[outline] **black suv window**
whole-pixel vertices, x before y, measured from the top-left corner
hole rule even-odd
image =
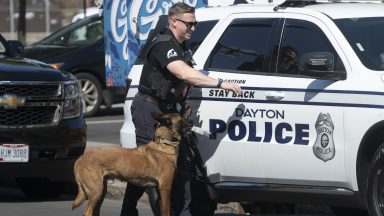
[[[267,58],[269,44],[273,37],[273,26],[277,19],[236,19],[230,24],[221,37],[209,57],[205,67],[209,70],[218,70],[232,72],[240,71],[243,72],[267,72],[265,63]]]
[[[299,64],[305,60],[305,54],[314,53],[331,53],[334,58],[334,68],[330,68],[329,70],[345,71],[344,67],[339,57],[331,44],[319,27],[312,23],[304,20],[286,19],[284,24],[282,37],[280,47],[277,41],[273,50],[273,71],[284,74],[299,74]]]

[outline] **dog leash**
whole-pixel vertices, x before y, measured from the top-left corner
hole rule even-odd
[[[197,146],[198,141],[196,135],[194,131],[188,131],[185,135],[190,153],[192,157],[191,159],[194,160],[195,167],[197,170],[197,172],[195,178],[200,181],[203,182],[209,183],[206,170],[204,166],[204,164]]]

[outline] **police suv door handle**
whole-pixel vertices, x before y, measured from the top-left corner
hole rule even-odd
[[[269,91],[267,92],[266,93],[266,99],[271,100],[280,100],[284,98],[285,97],[285,93],[280,91]]]

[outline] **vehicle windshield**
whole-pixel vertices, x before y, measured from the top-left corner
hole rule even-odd
[[[371,70],[375,70],[380,71],[384,70],[384,44],[383,40],[384,36],[384,17],[373,17],[371,18],[355,18],[335,20],[336,25],[340,28],[342,32],[349,42],[359,58],[364,65]]]
[[[89,18],[88,20],[82,20],[78,22],[63,28],[44,39],[37,43],[40,44],[63,45],[66,46],[74,45],[78,45],[83,46],[91,44],[102,38],[104,33],[102,19],[98,18],[94,19]]]

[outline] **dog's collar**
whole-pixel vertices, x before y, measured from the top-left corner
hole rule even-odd
[[[161,144],[165,144],[174,146],[179,145],[179,141],[172,141],[158,137],[157,137],[153,140],[156,142]]]

